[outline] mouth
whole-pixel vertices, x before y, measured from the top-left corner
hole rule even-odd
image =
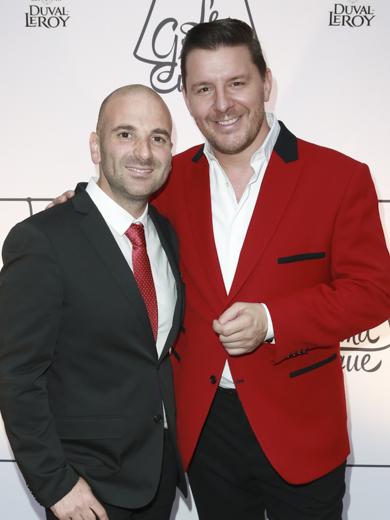
[[[224,129],[229,129],[233,128],[240,119],[240,116],[235,116],[237,117],[232,117],[226,118],[219,120],[215,120],[214,122],[217,126],[218,127]]]
[[[140,177],[146,177],[152,174],[153,170],[153,168],[134,165],[127,165],[129,166],[125,166],[125,167],[129,172],[135,176]]]

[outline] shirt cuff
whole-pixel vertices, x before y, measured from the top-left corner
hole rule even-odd
[[[267,316],[268,324],[267,333],[264,341],[269,342],[274,342],[274,330],[272,320],[269,311],[267,307],[264,303],[261,303],[265,311]]]

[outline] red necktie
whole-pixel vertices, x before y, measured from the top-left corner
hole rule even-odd
[[[149,259],[147,254],[145,238],[144,232],[144,228],[142,224],[132,224],[126,232],[126,235],[132,243],[132,255],[133,273],[137,283],[140,292],[144,300],[147,310],[155,341],[157,337],[158,321],[158,311],[156,293]]]

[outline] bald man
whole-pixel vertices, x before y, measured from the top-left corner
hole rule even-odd
[[[0,405],[8,436],[18,464],[33,495],[46,509],[47,519],[71,520],[164,520],[169,518],[177,484],[185,493],[185,484],[176,446],[175,413],[171,367],[168,354],[180,327],[183,311],[183,290],[177,263],[177,241],[171,226],[148,202],[149,198],[166,180],[171,167],[171,117],[165,104],[155,92],[141,85],[129,85],[116,90],[105,99],[100,109],[96,131],[90,135],[91,160],[99,167],[99,180],[89,182],[86,189],[78,189],[72,201],[35,215],[15,226],[5,240],[3,252],[4,266],[0,276]]]

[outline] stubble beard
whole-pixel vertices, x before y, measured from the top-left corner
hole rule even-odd
[[[225,144],[225,139],[219,137],[216,132],[206,130],[196,122],[199,129],[211,146],[213,150],[222,154],[231,155],[239,154],[251,146],[259,134],[263,125],[265,118],[265,113],[259,110],[254,111],[247,127],[242,136],[238,135],[236,139],[233,139]]]

